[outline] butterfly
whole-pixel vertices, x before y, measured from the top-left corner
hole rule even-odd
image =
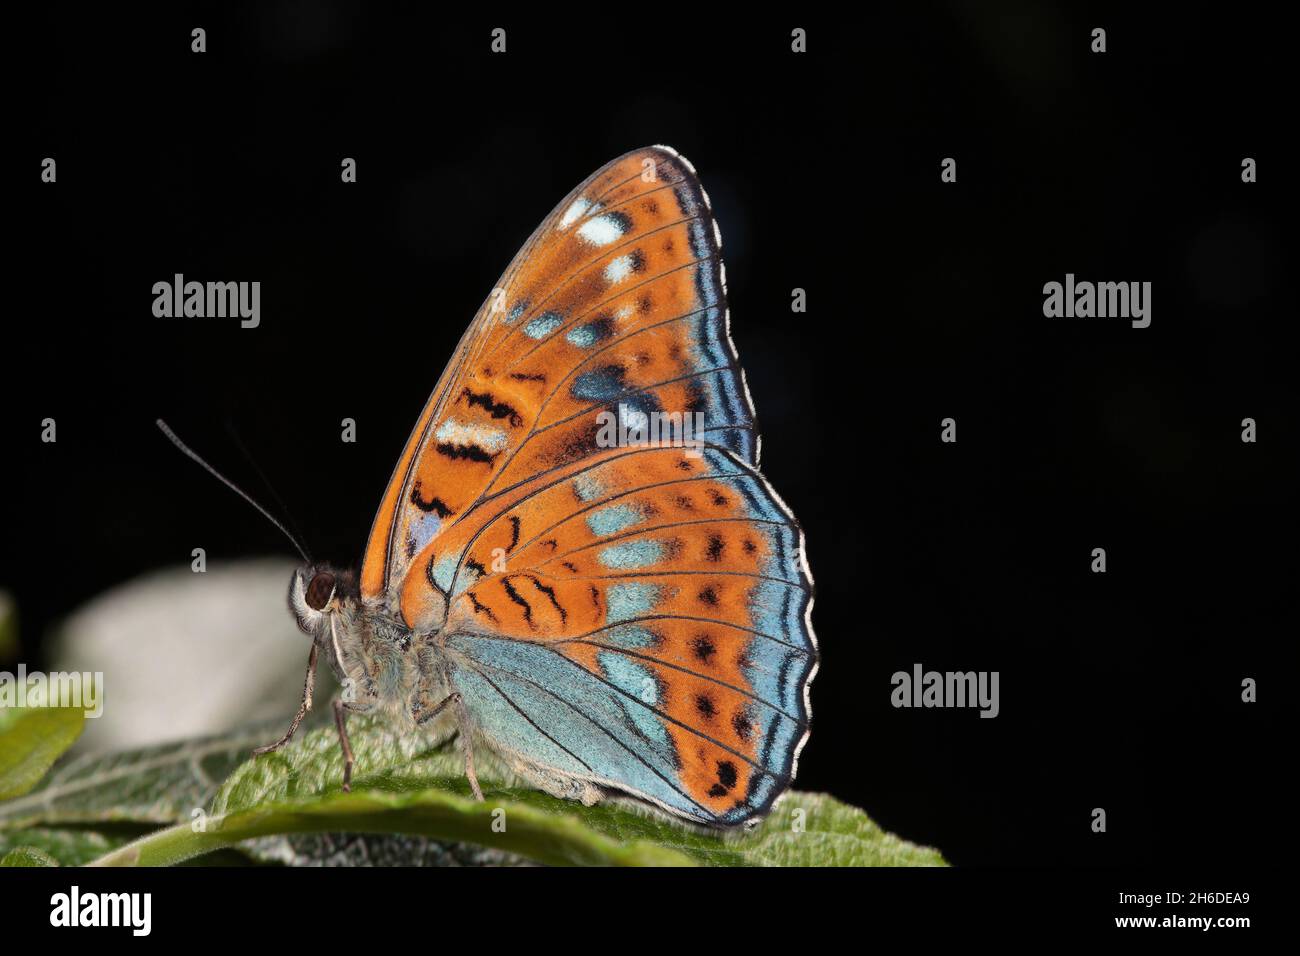
[[[676,150],[658,146],[633,151],[603,166],[565,197],[525,243],[471,323],[415,425],[380,503],[358,574],[310,562],[293,573],[288,601],[301,629],[313,638],[301,707],[284,737],[256,753],[286,745],[311,705],[317,661],[322,653],[346,690],[333,704],[348,790],[354,761],[345,725],[348,713],[376,712],[457,736],[472,793],[482,800],[473,754],[484,747],[541,790],[590,805],[609,794],[631,797],[698,824],[724,828],[756,822],[788,786],[809,731],[809,688],[818,663],[811,621],[812,585],[799,524],[758,471],[759,441],[752,403],[730,334],[720,234],[696,171]]]

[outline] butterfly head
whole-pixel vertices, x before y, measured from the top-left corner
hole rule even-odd
[[[314,638],[322,637],[327,629],[330,614],[339,611],[355,590],[354,576],[324,564],[311,564],[295,569],[291,581],[288,595],[290,608],[301,630]]]

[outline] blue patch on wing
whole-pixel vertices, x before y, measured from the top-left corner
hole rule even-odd
[[[664,550],[662,544],[655,539],[640,539],[620,542],[602,549],[597,553],[601,564],[608,568],[618,570],[633,570],[650,566],[662,561]]]
[[[542,339],[560,327],[563,321],[562,317],[554,311],[547,311],[533,319],[524,327],[525,334],[534,339]]]
[[[582,778],[614,781],[630,790],[703,822],[715,822],[713,815],[686,796],[678,786],[679,762],[670,738],[651,709],[623,691],[552,650],[527,642],[455,634],[447,642],[453,657],[452,680],[481,729],[497,747],[510,750],[530,761]]]
[[[748,606],[754,630],[787,644],[799,651],[806,653],[812,650],[812,643],[806,631],[804,616],[810,597],[807,591],[795,585],[779,581],[760,580],[750,589]]]
[[[658,644],[660,638],[647,628],[636,625],[620,625],[608,628],[598,634],[599,642],[621,649],[630,650],[641,650],[651,648]]]
[[[666,730],[661,719],[649,709],[660,705],[660,695],[657,680],[646,667],[630,658],[615,652],[603,652],[598,655],[598,661],[607,679],[628,696],[621,702],[626,713],[643,735],[664,747],[671,746]]]
[[[606,593],[606,623],[613,623],[629,620],[643,616],[653,610],[660,597],[660,588],[654,584],[633,581],[609,586]]]
[[[626,394],[633,389],[624,381],[626,372],[621,365],[609,365],[576,375],[570,391],[575,398],[592,401],[606,401]]]
[[[663,717],[656,711],[662,692],[653,674],[636,657],[612,650],[599,652],[600,675],[594,675],[556,651],[533,643],[458,633],[447,640],[453,663],[452,679],[482,731],[498,747],[513,751],[527,760],[581,779],[609,781],[703,822],[738,823],[769,802],[777,787],[788,777],[793,749],[804,729],[799,720],[761,700],[750,701],[744,713],[761,744],[745,802],[718,818],[685,795],[679,781],[680,762]],[[626,635],[640,629],[626,626],[615,629]],[[607,644],[618,639],[611,633]]]
[[[628,505],[616,504],[595,510],[587,515],[586,522],[592,533],[601,537],[607,537],[615,534],[644,520],[644,515],[637,509]]]
[[[460,553],[443,554],[435,563],[432,570],[433,583],[445,593],[450,593],[453,578],[459,563]]]
[[[413,509],[408,509],[409,521],[406,546],[408,554],[412,555],[420,553],[437,534],[443,523],[441,518],[435,513],[420,512]]]

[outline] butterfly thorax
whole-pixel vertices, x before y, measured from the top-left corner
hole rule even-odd
[[[301,629],[313,637],[343,687],[343,699],[351,711],[366,712],[378,709],[393,714],[403,714],[417,722],[446,696],[447,676],[440,628],[422,628],[418,631],[408,626],[396,608],[360,599],[351,575],[336,575],[329,595],[311,594],[312,583],[334,574],[331,570],[313,567],[296,570],[290,589],[290,603]]]

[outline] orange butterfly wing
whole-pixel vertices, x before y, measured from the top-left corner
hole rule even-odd
[[[611,737],[601,746],[587,739],[567,746],[570,756],[584,756],[585,766],[569,772],[624,788],[705,823],[734,824],[761,813],[789,782],[808,723],[806,691],[816,661],[808,621],[812,595],[798,526],[758,474],[732,454],[711,446],[698,455],[672,447],[613,450],[534,479],[492,499],[489,521],[463,523],[431,546],[427,574],[453,598],[445,627],[450,647],[464,656],[459,672],[477,676],[515,701],[539,673],[553,673],[544,699],[524,706],[529,722],[559,736],[557,728],[603,710],[586,733]],[[596,772],[630,751],[638,758],[616,775]],[[428,590],[413,574],[406,585],[413,592]]]
[[[664,410],[686,410],[696,390],[717,386],[709,377],[713,369],[739,369],[734,348],[725,332],[725,292],[717,233],[705,195],[688,163],[666,147],[635,150],[605,166],[568,194],[526,242],[472,322],[413,430],[382,500],[366,547],[360,579],[363,598],[380,600],[392,583],[403,580],[417,552],[445,527],[456,522],[493,486],[519,480],[572,455],[586,423],[574,424],[572,415],[609,402],[598,397],[601,369],[626,368],[623,395],[651,387],[661,396]],[[713,439],[756,462],[753,411],[742,381],[716,423]],[[710,322],[709,309],[723,315],[723,333],[700,364],[689,355],[691,326]],[[563,388],[583,365],[594,371],[586,391]]]
[[[362,571],[363,598],[386,605],[412,629],[444,633],[456,684],[494,745],[552,773],[617,787],[701,822],[731,826],[763,812],[790,781],[808,726],[807,690],[817,662],[809,620],[811,589],[798,526],[756,470],[758,443],[752,407],[728,329],[719,238],[703,191],[688,163],[664,147],[631,152],[597,172],[562,201],[525,245],[473,322],[406,445],[372,530]],[[611,447],[601,439],[600,411],[623,421],[631,415],[702,416],[706,448]]]

